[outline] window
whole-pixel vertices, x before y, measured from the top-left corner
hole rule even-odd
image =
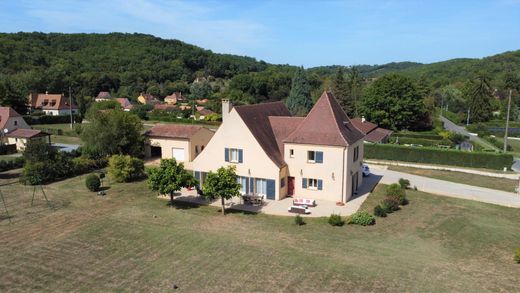
[[[354,153],[353,162],[356,162],[358,160],[359,156],[359,146],[356,146],[354,150]]]
[[[310,163],[315,163],[315,151],[308,151],[308,156],[307,161]]]
[[[265,179],[261,179],[257,178],[255,182],[255,192],[258,194],[262,195],[266,195],[267,193],[267,180]]]
[[[199,148],[197,144],[195,147],[195,153],[197,156],[199,152]]]
[[[17,126],[18,125],[18,121],[15,120],[14,122],[14,126]]]
[[[323,182],[321,179],[309,178],[302,178],[302,187],[303,189],[316,190],[322,190],[323,188]]]
[[[241,185],[240,192],[243,195],[247,193],[248,193],[247,183],[248,179],[247,177],[237,176],[237,182]]]
[[[230,149],[230,161],[232,162],[236,162],[240,161],[238,159],[238,149]]]
[[[243,163],[243,151],[242,149],[230,148],[225,148],[225,160],[226,162],[239,163]]]
[[[290,159],[291,158],[295,157],[294,156],[294,149],[290,149],[289,152]]]
[[[204,145],[202,145],[200,151],[202,152],[204,149]]]
[[[280,186],[281,188],[285,187],[285,178],[281,178],[280,182]]]

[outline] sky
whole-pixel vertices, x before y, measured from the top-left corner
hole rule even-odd
[[[0,0],[0,32],[30,31],[76,33],[136,32],[150,34],[167,39],[176,39],[220,53],[246,55],[272,63],[304,66],[378,64],[403,61],[429,63],[455,58],[479,58],[507,51],[520,49],[520,0],[466,0],[436,1],[408,0],[282,1],[244,1],[132,0]]]

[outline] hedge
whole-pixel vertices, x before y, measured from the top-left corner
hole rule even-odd
[[[15,159],[11,160],[0,160],[0,172],[2,172],[14,169],[22,168],[24,164],[24,158],[22,157],[16,157]]]
[[[414,144],[426,146],[432,146],[445,145],[449,145],[453,144],[450,141],[436,140],[420,138],[404,137],[399,137],[398,141],[400,145],[407,144]],[[396,142],[396,138],[392,137],[390,141],[394,143]]]
[[[365,158],[370,159],[391,160],[420,163],[448,165],[476,168],[483,168],[501,170],[505,167],[509,169],[513,163],[513,156],[509,154],[497,153],[473,152],[469,152],[454,150],[423,147],[416,148],[396,145],[370,144],[365,144],[364,149]]]
[[[390,136],[392,137],[399,137],[399,139],[406,137],[413,138],[422,139],[437,140],[441,140],[444,138],[443,137],[437,134],[425,133],[395,133]]]
[[[32,115],[24,115],[23,117],[26,122],[30,125],[39,124],[59,124],[70,123],[70,115],[55,115],[57,116],[45,115],[38,116]],[[81,123],[82,119],[79,115],[75,114],[74,113],[73,118],[73,119],[75,123]]]
[[[3,155],[12,154],[17,152],[16,145],[17,144],[3,144],[5,145],[0,145],[0,155]]]

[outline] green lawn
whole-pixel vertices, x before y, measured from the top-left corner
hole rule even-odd
[[[516,209],[431,195],[414,191],[409,192],[410,205],[386,218],[378,218],[376,226],[366,227],[354,226],[330,227],[324,219],[306,219],[307,225],[298,227],[293,224],[293,218],[231,213],[223,218],[216,207],[180,205],[171,207],[148,191],[144,182],[112,185],[104,198],[85,191],[83,176],[44,187],[56,210],[48,210],[38,193],[36,207],[30,207],[30,187],[13,186],[2,190],[14,216],[11,226],[6,219],[0,220],[0,291],[115,291],[170,292],[173,283],[179,287],[179,292],[205,292],[209,291],[238,292],[264,291],[271,292],[301,291],[312,292],[336,291],[341,292],[391,291],[433,292],[437,291],[492,292],[517,291],[520,265],[513,263],[513,249],[520,245],[520,211]],[[380,185],[361,208],[370,210],[384,197]]]
[[[511,192],[515,192],[515,188],[518,187],[519,182],[516,180],[486,176],[453,171],[434,170],[399,166],[389,166],[387,169],[402,172],[422,176],[459,183],[483,187]]]
[[[35,129],[44,129],[42,130],[49,129],[59,129],[63,131],[63,135],[66,136],[78,136],[78,134],[74,131],[76,130],[71,129],[69,123],[65,123],[63,124],[40,124],[30,125]],[[80,125],[78,124],[73,124],[76,125]]]
[[[7,161],[13,160],[21,156],[18,154],[9,154],[5,155],[0,155],[0,161],[4,160]]]
[[[53,143],[72,144],[77,145],[81,145],[82,143],[81,139],[78,137],[73,136],[55,135],[51,135],[51,142]]]

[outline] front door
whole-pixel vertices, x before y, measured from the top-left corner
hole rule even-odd
[[[353,195],[357,192],[358,186],[358,172],[357,172],[351,176],[352,181],[352,185],[351,185],[352,187],[351,196],[355,196]]]
[[[294,193],[295,179],[294,177],[288,177],[288,196],[293,196]]]

